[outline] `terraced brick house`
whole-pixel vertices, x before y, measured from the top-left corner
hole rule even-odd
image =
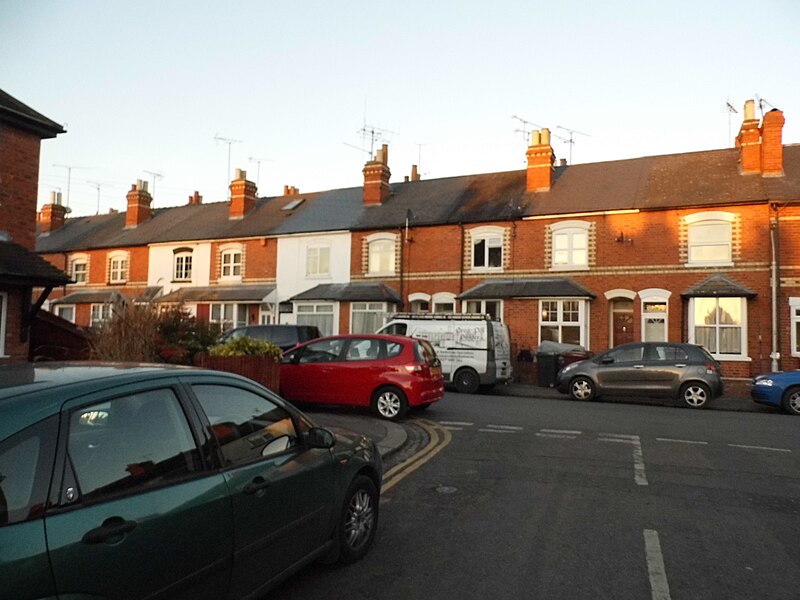
[[[392,182],[386,145],[363,167],[363,185],[299,197],[293,210],[287,197],[254,200],[257,206],[270,205],[287,218],[257,221],[257,210],[242,212],[240,228],[198,238],[197,226],[181,236],[184,208],[162,210],[174,227],[141,241],[148,246],[149,267],[146,286],[173,295],[221,285],[222,264],[207,240],[219,245],[253,243],[265,262],[257,282],[275,287],[261,299],[274,301],[258,318],[318,325],[325,333],[374,331],[397,310],[488,313],[510,326],[514,354],[535,349],[545,340],[579,344],[595,352],[631,340],[680,340],[704,344],[722,363],[725,376],[741,379],[772,368],[800,367],[800,146],[782,144],[783,113],[775,109],[756,119],[753,102],[748,102],[735,148],[576,165],[556,161],[548,130],[533,131],[524,170],[424,180],[413,170],[402,182]],[[179,276],[186,277],[186,263],[177,258],[189,256],[211,279],[184,285],[163,275],[153,264],[167,265],[171,254]],[[40,248],[53,261],[65,248],[55,244]],[[207,254],[195,254],[194,242],[209,244]],[[106,243],[105,252],[120,251],[121,244]],[[88,252],[86,243],[68,252]],[[214,320],[198,307],[197,315]],[[229,325],[245,321],[237,316]]]
[[[64,284],[68,279],[65,273],[55,268],[35,253],[35,235],[40,147],[42,140],[54,138],[65,131],[62,126],[34,110],[0,89],[0,363],[28,360],[30,349],[30,330],[38,312],[53,287]],[[53,206],[56,215],[63,215],[66,209],[58,203]]]

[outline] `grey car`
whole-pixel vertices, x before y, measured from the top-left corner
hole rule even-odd
[[[639,342],[623,344],[589,359],[569,364],[562,368],[557,375],[556,386],[561,393],[568,393],[575,400],[593,400],[605,395],[672,396],[679,402],[691,408],[705,407],[710,400],[722,394],[723,386],[719,364],[703,347],[693,344],[669,342]]]

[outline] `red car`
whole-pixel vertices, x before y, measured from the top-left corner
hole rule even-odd
[[[378,416],[390,420],[401,419],[409,407],[424,408],[444,397],[444,385],[440,362],[431,344],[425,340],[393,335],[352,334],[321,338],[304,343],[284,354],[280,374],[280,392],[283,397],[294,402],[347,405],[371,407]]]

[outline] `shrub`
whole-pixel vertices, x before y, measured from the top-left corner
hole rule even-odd
[[[280,361],[282,353],[281,349],[276,345],[270,342],[247,337],[241,337],[213,346],[208,349],[209,356],[262,356],[271,357],[276,362]]]

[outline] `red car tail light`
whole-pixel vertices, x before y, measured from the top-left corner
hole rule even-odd
[[[705,365],[706,373],[709,374],[713,374],[717,372],[716,366],[712,363],[708,363]]]
[[[423,368],[421,365],[417,364],[408,364],[403,367],[410,373],[418,373],[422,372]]]

